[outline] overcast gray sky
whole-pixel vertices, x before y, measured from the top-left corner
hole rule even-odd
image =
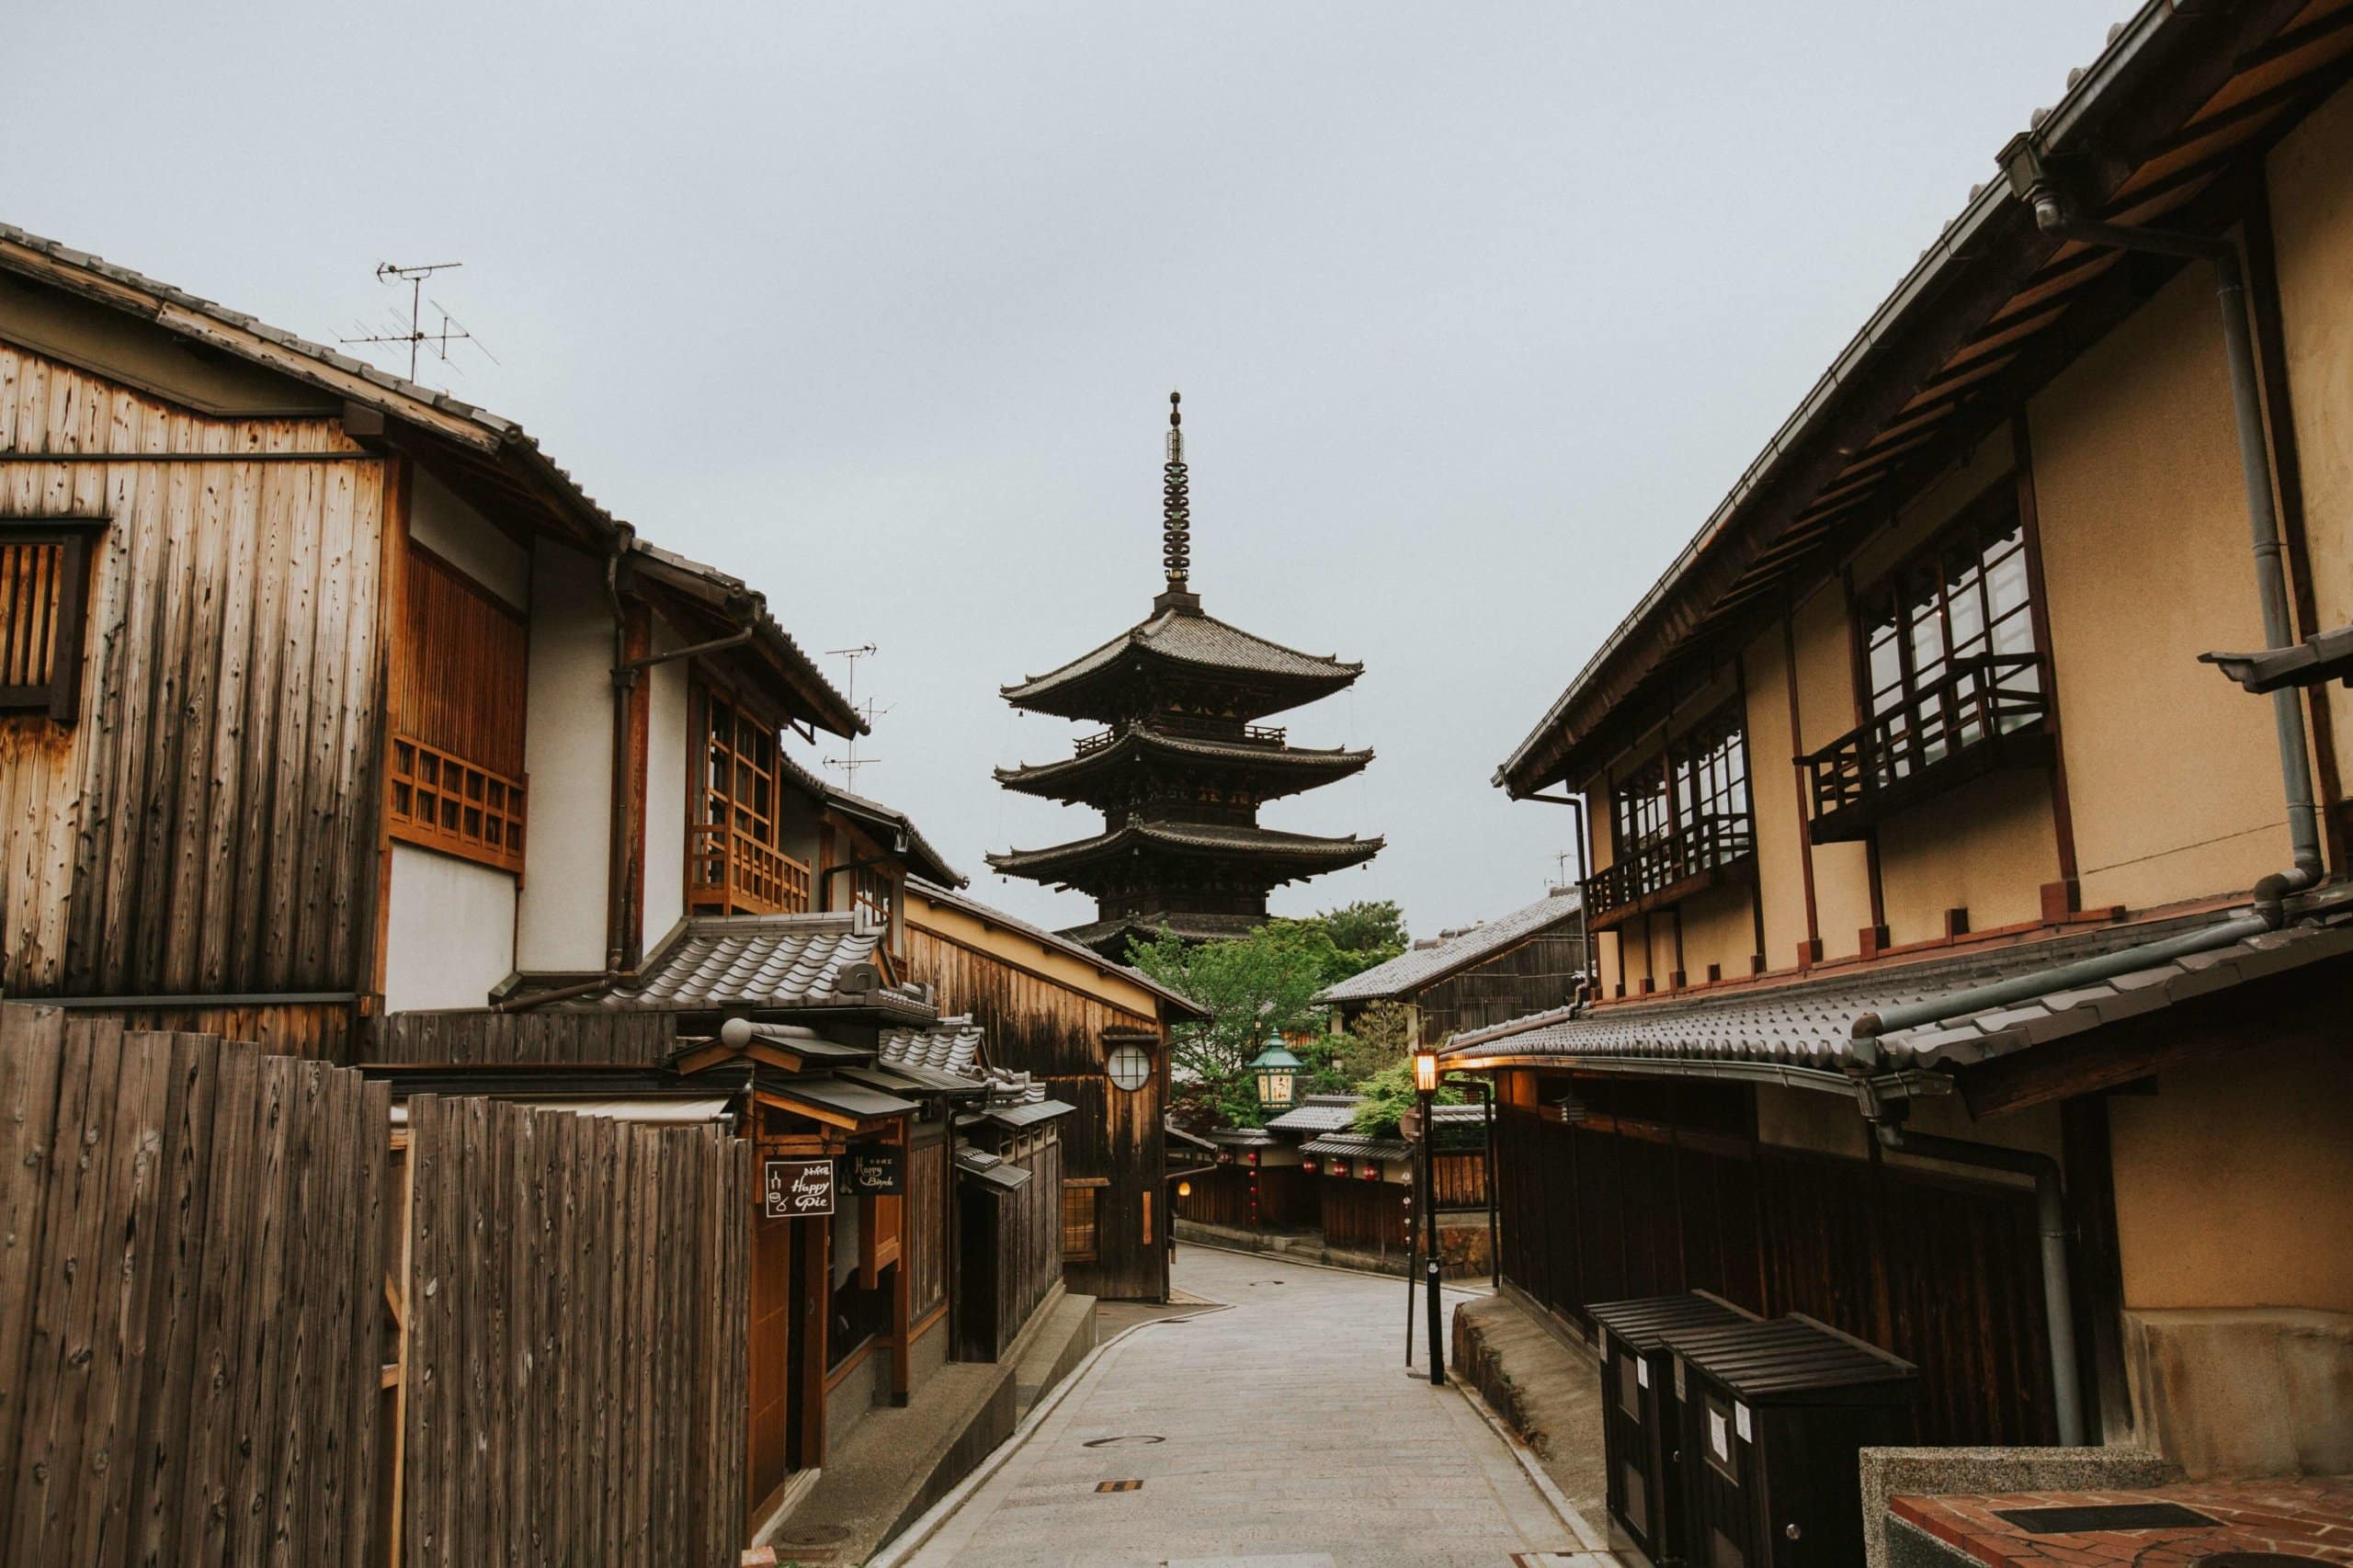
[[[1092,833],[1096,817],[998,791],[990,767],[1063,754],[1073,727],[1005,709],[997,687],[1074,656],[1142,617],[1156,586],[1160,443],[1168,390],[1183,389],[1194,483],[1194,584],[1211,612],[1279,642],[1366,662],[1356,689],[1290,717],[1296,741],[1376,746],[1369,774],[1268,809],[1270,826],[1389,837],[1372,864],[1277,893],[1279,912],[1394,897],[1422,934],[1503,912],[1541,894],[1572,819],[1555,807],[1507,803],[1488,778],[1993,163],[1994,151],[2096,52],[2127,0],[1780,0],[1775,4],[767,4],[679,6],[148,4],[20,0],[6,23],[16,69],[0,101],[0,217],[324,340],[398,302],[370,277],[377,262],[464,261],[428,290],[496,352],[424,377],[523,423],[601,500],[652,539],[749,578],[813,652],[874,642],[858,686],[886,704],[859,789],[908,808],[983,899],[1053,925],[1091,918],[1091,902],[986,874],[982,852]]]

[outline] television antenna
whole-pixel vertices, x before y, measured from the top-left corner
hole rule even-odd
[[[396,314],[390,315],[391,333],[369,333],[364,323],[354,324],[360,329],[356,335],[338,340],[345,346],[406,344],[410,354],[408,380],[416,380],[422,350],[429,345],[442,362],[449,363],[449,346],[456,342],[470,342],[494,364],[497,358],[438,301],[426,300],[421,293],[423,282],[437,273],[463,267],[463,262],[454,262],[404,266],[382,261],[374,271],[380,282],[391,284],[408,282],[412,290],[412,309],[404,324]],[[422,307],[431,303],[441,320],[438,328],[427,330],[422,325]]]
[[[871,726],[874,717],[892,710],[876,704],[870,698],[861,704],[855,698],[856,674],[858,660],[877,654],[878,647],[870,642],[852,647],[826,651],[827,656],[843,658],[848,663],[844,692],[850,707]],[[858,769],[883,759],[858,756],[857,734],[848,737],[845,756],[823,758],[824,766],[841,770],[844,776],[844,788],[855,793]]]
[[[1570,862],[1574,859],[1582,871],[1582,854],[1575,850],[1567,850],[1555,855],[1557,881],[1552,885],[1562,888],[1566,888],[1574,885],[1568,875]]]

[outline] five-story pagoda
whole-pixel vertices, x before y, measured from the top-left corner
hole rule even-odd
[[[1363,666],[1299,653],[1206,616],[1188,586],[1189,501],[1177,395],[1172,393],[1164,490],[1164,561],[1167,582],[1147,619],[1069,664],[1002,690],[1015,708],[1102,723],[1064,760],[995,771],[1004,787],[1100,811],[1103,832],[1051,847],[988,856],[996,871],[1087,892],[1097,901],[1098,919],[1064,934],[1120,960],[1131,939],[1170,932],[1195,941],[1238,936],[1265,920],[1272,888],[1368,860],[1383,846],[1381,837],[1324,837],[1264,829],[1256,822],[1258,805],[1352,775],[1371,761],[1371,750],[1304,750],[1259,721],[1347,687]]]

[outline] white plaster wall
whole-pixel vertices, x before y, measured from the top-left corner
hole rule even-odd
[[[683,660],[653,666],[649,671],[649,725],[644,835],[645,865],[642,940],[649,950],[684,914],[685,850],[689,757],[688,663]],[[653,647],[656,653],[672,651],[687,643],[657,616],[653,626]]]
[[[603,968],[610,824],[612,624],[604,594],[601,561],[541,540],[533,552],[526,759],[529,794],[525,879],[519,900],[516,963],[522,970],[586,971]]]
[[[438,555],[519,610],[529,611],[531,580],[530,555],[422,469],[412,468],[414,481],[409,526],[412,540]]]
[[[420,847],[396,842],[392,847],[384,1005],[390,1010],[483,1006],[492,989],[513,971],[517,883],[510,873]]]

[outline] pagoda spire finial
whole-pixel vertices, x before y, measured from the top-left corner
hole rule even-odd
[[[1164,475],[1164,563],[1166,578],[1166,590],[1154,600],[1157,608],[1198,608],[1199,599],[1188,591],[1189,545],[1189,485],[1181,424],[1181,393],[1172,391]]]

